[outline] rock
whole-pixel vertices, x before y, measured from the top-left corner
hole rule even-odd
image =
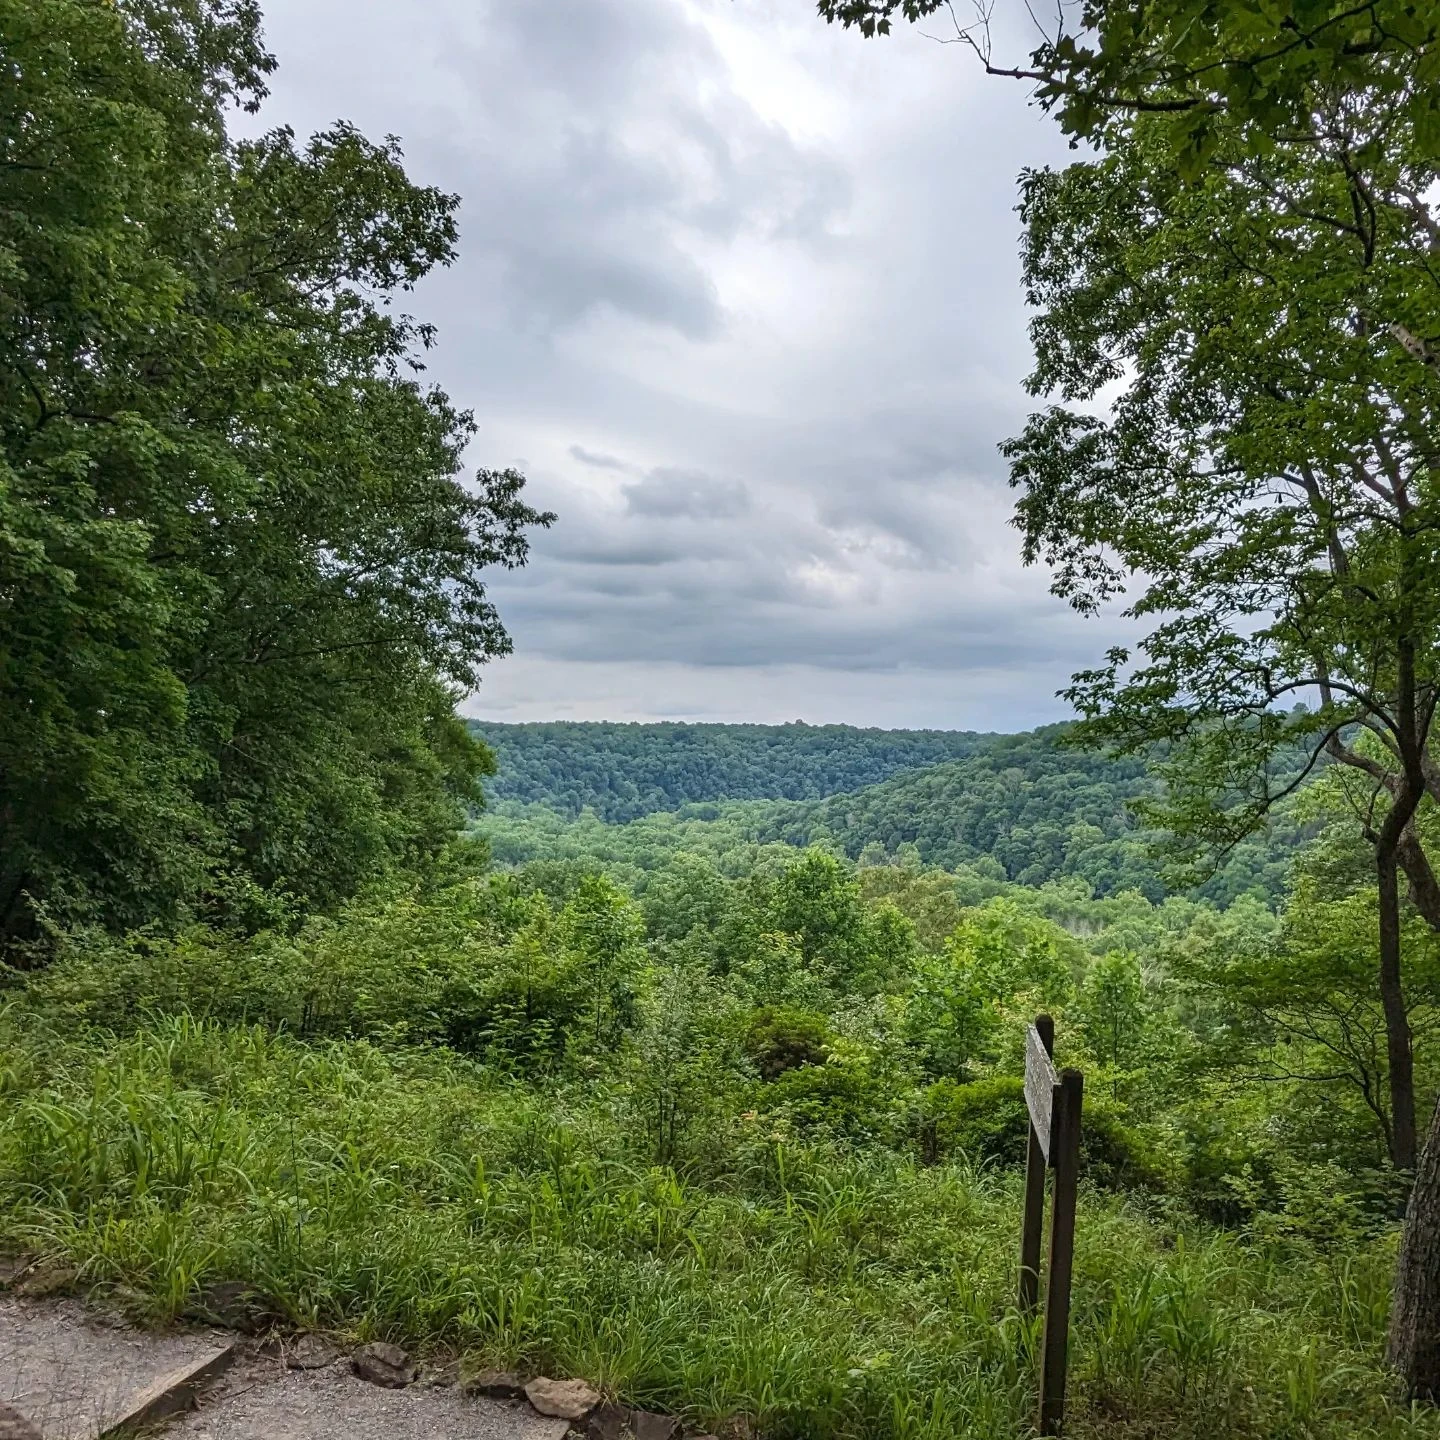
[[[15,1294],[29,1298],[44,1298],[63,1293],[71,1289],[78,1278],[78,1271],[70,1266],[62,1264],[46,1264],[42,1263],[29,1268],[13,1286]]]
[[[461,1383],[462,1391],[467,1394],[475,1394],[498,1398],[518,1398],[525,1394],[525,1382],[517,1373],[507,1371],[488,1369],[464,1379]]]
[[[559,1381],[546,1377],[540,1377],[526,1384],[524,1391],[532,1406],[542,1415],[574,1421],[582,1420],[600,1403],[601,1397],[586,1381],[578,1379]]]
[[[630,1428],[635,1440],[677,1440],[681,1429],[678,1417],[651,1412],[633,1411],[630,1417]]]
[[[387,1388],[404,1388],[415,1380],[418,1370],[407,1351],[387,1342],[377,1341],[364,1344],[353,1353],[351,1364],[352,1370],[360,1379]]]
[[[630,1424],[631,1414],[628,1408],[605,1401],[590,1414],[585,1433],[586,1440],[633,1440]]]
[[[8,1406],[0,1405],[0,1440],[42,1440],[42,1434],[37,1426],[19,1412]]]
[[[436,1368],[427,1367],[421,1372],[420,1383],[427,1388],[448,1388],[455,1385],[460,1380],[460,1367],[458,1361],[452,1361]]]

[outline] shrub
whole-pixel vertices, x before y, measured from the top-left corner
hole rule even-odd
[[[949,1079],[938,1081],[927,1093],[926,1114],[934,1126],[936,1147],[941,1156],[963,1155],[977,1163],[1022,1164],[1026,1157],[1030,1121],[1020,1079],[1002,1075],[963,1084]]]
[[[885,1138],[895,1130],[898,1117],[893,1093],[863,1061],[834,1061],[824,1064],[806,1064],[789,1069],[765,1088],[758,1108],[783,1115],[801,1133],[820,1131],[841,1138],[863,1141]]]
[[[828,1021],[823,1015],[798,1009],[765,1007],[751,1013],[743,1037],[743,1048],[763,1079],[772,1082],[787,1072],[803,1066],[824,1066],[829,1057],[832,1037]]]
[[[975,1163],[988,1162],[1003,1165],[1022,1165],[1026,1159],[1030,1126],[1022,1079],[1012,1076],[995,1076],[966,1084],[944,1079],[929,1088],[923,1110],[933,1130],[935,1151],[941,1157],[963,1154]],[[1105,1102],[1086,1099],[1082,1123],[1081,1172],[1089,1181],[1106,1188],[1132,1187],[1165,1188],[1168,1182],[1166,1168],[1155,1145],[1138,1129],[1126,1123]]]

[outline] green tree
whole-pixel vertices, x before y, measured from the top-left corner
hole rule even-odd
[[[328,906],[389,865],[420,859],[447,843],[489,760],[453,717],[453,699],[508,642],[481,583],[486,568],[524,562],[527,526],[547,520],[523,504],[514,472],[459,475],[472,422],[419,377],[432,330],[391,308],[393,298],[455,253],[454,196],[409,183],[393,141],[377,146],[343,123],[301,144],[287,129],[240,141],[226,133],[227,106],[259,107],[273,62],[260,44],[258,10],[246,0],[0,0],[8,79],[0,96],[0,946],[34,941],[41,915],[126,926],[191,910],[272,919],[278,902]]]
[[[885,903],[867,908],[855,875],[842,861],[822,850],[812,849],[786,867],[770,891],[767,909],[769,929],[796,937],[802,965],[841,995],[877,993],[904,975],[915,949],[914,927],[895,906]]]
[[[965,1077],[975,1063],[991,1063],[999,1057],[998,1040],[1009,1022],[1012,1031],[1037,1013],[1062,1007],[1072,997],[1075,974],[1084,957],[1079,945],[1055,923],[1023,909],[1010,897],[998,897],[967,911],[944,945],[943,955],[922,958],[907,1000],[906,1019],[907,1038],[917,1049],[928,1072],[939,1077]]]
[[[635,1023],[644,959],[644,920],[637,907],[624,891],[605,877],[591,874],[583,878],[559,914],[557,927],[574,973],[586,993],[588,1041],[596,1051],[615,1048],[622,1033]]]
[[[968,47],[992,75],[1026,81],[1042,108],[1055,111],[1064,131],[1084,140],[1106,139],[1139,114],[1159,120],[1168,152],[1188,174],[1208,163],[1223,134],[1240,135],[1257,151],[1278,146],[1310,147],[1323,133],[1323,101],[1344,95],[1367,96],[1369,120],[1404,124],[1431,155],[1440,152],[1439,17],[1432,6],[1407,0],[1281,0],[1261,6],[1242,0],[1211,0],[1200,10],[1186,0],[1091,0],[1057,11],[1026,58],[1015,62],[993,55],[989,7],[977,6],[975,23],[961,26],[949,0],[817,0],[820,15],[869,36],[888,34],[896,17],[913,22],[941,13],[955,21],[954,39]]]
[[[1109,1076],[1112,1099],[1118,1099],[1121,1085],[1143,1058],[1147,1014],[1142,969],[1136,955],[1116,950],[1100,957],[1090,966],[1079,996],[1079,1012],[1087,1043]]]
[[[1119,744],[1184,741],[1176,816],[1195,829],[1236,835],[1275,801],[1274,752],[1296,738],[1369,776],[1374,789],[1364,822],[1377,872],[1379,988],[1384,1010],[1394,1160],[1407,1168],[1417,1159],[1412,1049],[1401,965],[1402,914],[1396,868],[1404,868],[1413,902],[1440,928],[1440,889],[1414,820],[1440,784],[1429,741],[1436,695],[1436,404],[1440,394],[1440,296],[1432,261],[1440,229],[1433,198],[1440,159],[1440,12],[1399,0],[1354,7],[1337,0],[1258,7],[1222,0],[1199,13],[1177,0],[1093,0],[1009,73],[1029,75],[1072,133],[1101,142],[1103,161],[1026,182],[1027,280],[1039,306],[1037,388],[1088,407],[1112,384],[1121,391],[1108,421],[1079,408],[1049,410],[1011,447],[1029,553],[1059,566],[1058,588],[1084,609],[1100,604],[1128,577],[1143,585],[1134,614],[1161,617],[1134,672],[1118,650],[1106,668],[1078,678],[1073,698]],[[1415,1392],[1440,1397],[1440,1111],[1419,1162],[1396,1290],[1391,1352]],[[941,8],[930,0],[821,0],[821,13],[871,34]],[[1302,693],[1320,695],[1317,714],[1288,724],[1278,710]],[[988,39],[969,37],[989,66]]]
[[[1165,146],[1140,124],[1101,161],[1025,180],[1026,280],[1037,306],[1035,390],[1059,395],[1009,446],[1027,557],[1053,566],[1056,592],[1089,613],[1135,584],[1128,614],[1152,624],[1135,657],[1119,647],[1101,668],[1078,675],[1068,694],[1086,717],[1089,738],[1132,750],[1168,745],[1169,798],[1159,817],[1179,833],[1222,849],[1253,829],[1323,759],[1354,769],[1370,787],[1359,825],[1372,850],[1378,889],[1377,988],[1385,1019],[1392,1159],[1405,1170],[1417,1159],[1413,1047],[1402,971],[1400,869],[1409,876],[1411,900],[1440,926],[1440,893],[1415,820],[1440,775],[1431,754],[1435,700],[1440,691],[1440,552],[1434,458],[1440,427],[1440,378],[1410,337],[1440,333],[1440,293],[1431,266],[1433,216],[1422,201],[1406,211],[1401,197],[1426,172],[1402,130],[1369,162],[1369,183],[1387,194],[1386,209],[1356,217],[1350,191],[1324,156],[1293,150],[1223,157],[1190,186],[1176,180]],[[1440,1143],[1431,1145],[1411,1219],[1440,1214]],[[1407,1343],[1397,1348],[1419,1390],[1440,1387]],[[1118,390],[1106,418],[1085,410],[1108,384]],[[1434,1314],[1440,1323],[1440,1269],[1435,1272]]]

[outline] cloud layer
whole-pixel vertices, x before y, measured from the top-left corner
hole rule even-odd
[[[1021,570],[998,443],[1024,421],[1027,357],[1016,253],[1015,178],[1021,166],[1064,159],[1066,151],[1020,90],[982,77],[959,51],[911,31],[872,45],[824,27],[800,0],[417,0],[269,0],[267,33],[282,62],[267,120],[314,128],[340,116],[403,140],[413,174],[463,195],[461,263],[423,286],[415,307],[442,326],[433,373],[481,422],[475,464],[519,464],[560,523],[538,542],[531,567],[494,585],[518,653],[495,667],[469,709],[498,718],[682,716],[1017,728],[1064,713],[1052,692],[1115,637],[1109,627],[1078,622],[1047,594],[1045,575]]]

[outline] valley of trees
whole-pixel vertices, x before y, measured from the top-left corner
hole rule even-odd
[[[1025,84],[1083,147],[1072,165],[1021,177],[1022,271],[1033,314],[1035,415],[1006,443],[1023,551],[1082,614],[1124,605],[1145,636],[1073,678],[1076,725],[1011,736],[824,726],[467,724],[455,707],[509,641],[487,587],[546,524],[514,470],[461,470],[475,423],[423,374],[434,328],[404,313],[407,291],[457,252],[457,197],[408,179],[400,146],[339,123],[315,137],[255,128],[273,68],[251,0],[0,0],[0,1254],[150,1325],[184,1321],[212,1283],[248,1286],[260,1326],[401,1340],[435,1361],[580,1376],[704,1431],[761,1440],[931,1440],[1032,1435],[1036,1334],[1015,1309],[1024,1026],[1042,1008],[1056,1018],[1059,1059],[1087,1073],[1069,1435],[1078,1440],[1440,1440],[1440,775],[1433,730],[1440,689],[1440,18],[1429,5],[1089,0],[1015,63],[994,53],[984,23],[956,32],[956,56]],[[819,0],[822,16],[867,35],[954,15],[943,0]]]
[[[747,865],[757,844],[823,845],[856,860],[893,858],[912,852],[920,862],[950,870],[979,863],[998,877],[1031,886],[1073,876],[1099,896],[1134,891],[1155,901],[1176,890],[1225,903],[1245,893],[1276,903],[1284,892],[1292,850],[1307,828],[1291,811],[1277,816],[1262,835],[1244,838],[1224,857],[1198,868],[1181,856],[1167,876],[1156,843],[1161,837],[1142,828],[1132,811],[1133,801],[1161,794],[1161,782],[1144,761],[1066,745],[1064,725],[1011,736],[955,735],[952,742],[965,758],[925,766],[849,792],[850,767],[811,768],[823,735],[826,756],[861,746],[893,755],[932,741],[925,732],[857,731],[839,727],[753,727],[765,740],[763,758],[774,798],[809,788],[815,799],[733,803],[732,798],[762,780],[755,770],[720,764],[696,765],[696,757],[728,753],[733,737],[753,728],[703,725],[648,728],[643,772],[649,777],[652,812],[621,825],[636,802],[619,797],[633,731],[623,726],[569,724],[562,726],[478,726],[497,758],[497,774],[486,790],[492,800],[478,827],[502,863],[589,855],[645,871],[683,849],[707,854],[732,871]],[[562,768],[560,755],[574,758],[574,772]]]

